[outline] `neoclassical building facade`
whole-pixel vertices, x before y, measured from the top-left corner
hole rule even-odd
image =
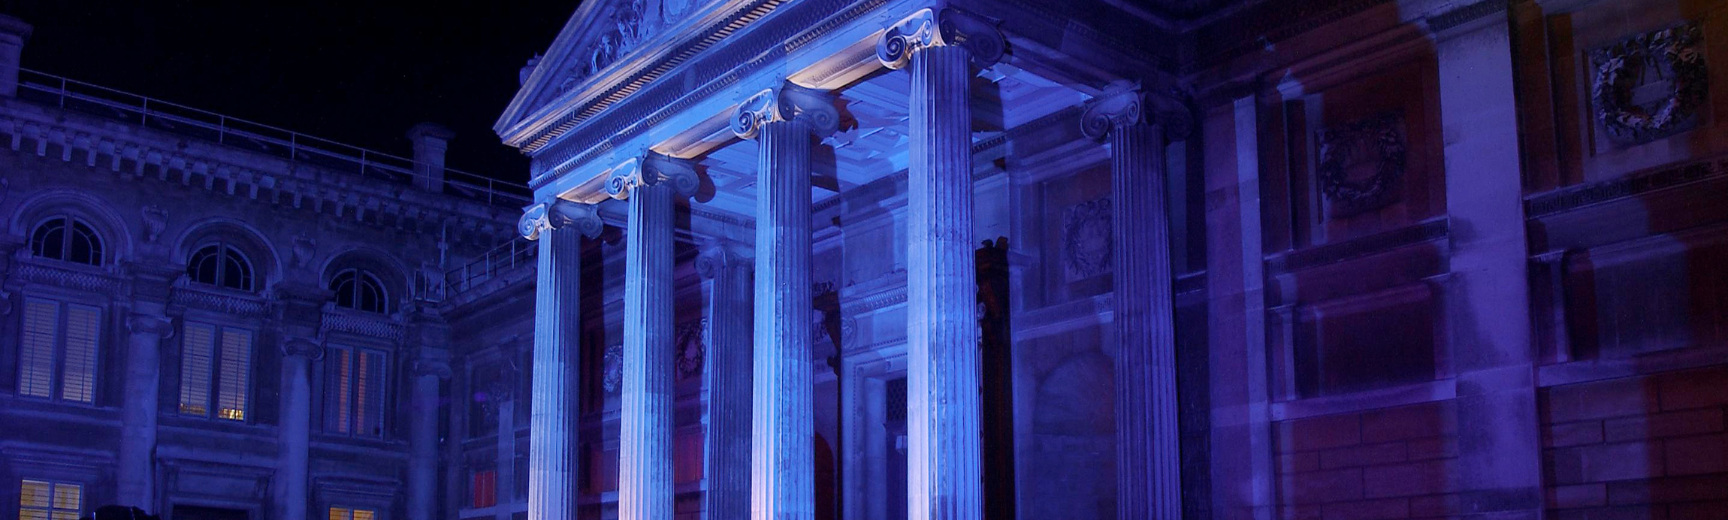
[[[513,187],[443,168],[444,130],[416,126],[412,156],[288,153],[263,130],[192,135],[201,119],[105,104],[36,72],[1,73],[0,215],[6,215],[0,413],[23,427],[0,430],[1,505],[37,519],[105,503],[144,504],[168,518],[645,519],[1718,518],[1728,501],[1728,92],[1728,3],[1712,0],[1076,0],[595,0],[582,3],[544,54],[530,60],[494,131],[533,160],[529,186]],[[5,35],[13,70],[29,27],[8,20]]]

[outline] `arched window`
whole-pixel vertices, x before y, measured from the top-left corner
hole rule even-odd
[[[348,269],[340,272],[332,278],[328,288],[334,292],[337,306],[373,313],[388,313],[387,294],[378,278],[368,271],[357,269]]]
[[[37,257],[46,258],[90,265],[101,265],[103,260],[103,244],[101,239],[91,226],[82,221],[70,216],[62,216],[49,219],[42,223],[32,232],[30,245],[32,254]]]
[[[251,263],[239,250],[225,243],[218,243],[199,248],[189,259],[187,269],[188,276],[194,282],[245,291],[253,291],[253,271]]]

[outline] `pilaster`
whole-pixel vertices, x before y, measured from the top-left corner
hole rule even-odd
[[[837,124],[837,112],[829,95],[789,83],[763,92],[742,104],[732,124],[739,137],[756,138],[759,149],[756,248],[763,253],[756,258],[755,337],[761,348],[753,363],[752,449],[751,474],[754,485],[751,495],[751,517],[759,519],[809,519],[815,517],[814,407],[811,366],[813,337],[808,318],[812,306],[811,277],[812,239],[811,156],[816,137],[831,133]]]
[[[604,227],[594,206],[558,200],[549,203],[536,204],[526,209],[517,229],[526,239],[538,241],[532,372],[532,404],[530,417],[529,496],[528,519],[533,520],[573,520],[576,516],[576,504],[579,438],[577,425],[581,366],[580,362],[582,238],[596,236]]]
[[[274,508],[277,518],[307,518],[309,503],[309,477],[310,435],[312,419],[311,364],[322,359],[325,352],[319,330],[323,304],[331,298],[329,291],[303,284],[282,284],[275,288],[274,302],[277,312],[276,322],[281,331],[276,337],[280,342],[281,360],[280,422],[278,428],[277,472],[272,478]]]
[[[131,278],[131,313],[126,320],[128,335],[126,357],[125,395],[122,404],[122,435],[118,451],[117,498],[119,504],[137,507],[152,512],[157,510],[154,482],[154,454],[157,438],[157,423],[161,377],[161,347],[163,339],[171,337],[174,331],[172,323],[165,315],[170,283],[185,271],[177,266],[154,267],[138,264],[128,264],[127,269]]]
[[[409,427],[410,453],[407,478],[406,508],[408,520],[434,520],[437,511],[436,488],[439,440],[438,420],[441,398],[440,381],[450,379],[452,372],[448,364],[449,327],[432,308],[414,309],[411,318],[410,341],[414,343],[417,353],[410,366],[411,393],[408,401],[411,410]]]

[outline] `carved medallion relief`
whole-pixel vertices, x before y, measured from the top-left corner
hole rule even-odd
[[[1401,112],[1394,111],[1361,119],[1321,130],[1318,137],[1318,163],[1316,175],[1330,218],[1342,218],[1385,207],[1401,199],[1407,159],[1404,118]]]
[[[1641,34],[1591,51],[1589,55],[1592,71],[1590,91],[1596,121],[1612,143],[1623,145],[1640,144],[1671,136],[1697,126],[1701,107],[1705,104],[1708,85],[1708,72],[1703,52],[1703,39],[1698,25],[1694,23]]]
[[[1111,201],[1107,196],[1070,206],[1064,211],[1063,224],[1063,260],[1065,279],[1070,282],[1087,279],[1110,272],[1112,259]]]

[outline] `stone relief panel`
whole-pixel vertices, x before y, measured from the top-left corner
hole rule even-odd
[[[1707,98],[1708,76],[1700,27],[1694,23],[1645,33],[1592,50],[1589,54],[1592,70],[1590,90],[1594,118],[1612,143],[1619,145],[1641,144],[1677,134],[1699,125],[1699,113]]]
[[[1383,114],[1364,118],[1321,130],[1318,137],[1319,159],[1316,177],[1330,217],[1341,218],[1380,208],[1401,200],[1407,156],[1403,113],[1398,110]]]
[[[1111,199],[1104,197],[1069,206],[1063,212],[1062,262],[1066,282],[1075,282],[1110,272],[1112,268],[1112,219]]]

